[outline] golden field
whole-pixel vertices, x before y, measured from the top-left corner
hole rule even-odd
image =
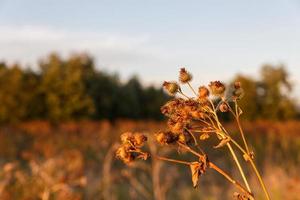
[[[181,166],[171,165],[152,159],[146,161],[152,165],[139,161],[130,167],[115,159],[115,150],[118,144],[120,134],[125,131],[141,131],[150,135],[155,132],[164,128],[164,122],[119,120],[112,123],[108,121],[91,121],[69,122],[53,124],[43,121],[24,122],[17,125],[4,126],[0,127],[0,199],[7,200],[64,199],[68,200],[91,199],[186,199],[230,199],[235,189],[222,178],[210,171],[200,178],[200,187],[193,190],[189,169]],[[278,199],[294,200],[299,199],[300,185],[300,122],[296,121],[278,122],[260,121],[242,123],[256,160],[271,194],[272,199]],[[209,158],[221,166],[228,172],[240,179],[234,165],[233,160],[223,158],[223,149],[212,149],[209,144],[202,143],[203,147],[208,154]],[[169,157],[176,157],[175,153],[155,145],[150,141],[150,150]],[[235,124],[226,122],[226,127],[234,137],[237,132]],[[258,194],[255,199],[264,199],[257,186],[255,193]],[[254,185],[258,185],[256,178],[251,176],[249,181]],[[182,152],[179,154],[189,160],[194,159]],[[208,143],[213,144],[218,142],[213,139],[209,139]],[[246,167],[248,174],[252,174],[251,169]]]

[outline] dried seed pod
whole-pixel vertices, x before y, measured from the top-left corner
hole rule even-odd
[[[181,68],[180,70],[179,77],[179,81],[182,83],[186,83],[192,80],[192,76],[188,71],[187,72],[185,68]]]
[[[209,95],[209,91],[207,87],[203,86],[201,86],[201,88],[200,86],[198,90],[199,96],[199,98],[204,99],[208,97]]]
[[[234,88],[237,89],[241,88],[241,82],[237,81],[234,83]]]
[[[206,113],[202,111],[198,110],[194,111],[193,110],[190,114],[193,119],[204,119],[206,117]]]
[[[175,82],[169,82],[165,81],[163,84],[163,86],[168,93],[173,96],[174,95],[178,92],[179,88],[179,85]]]
[[[127,164],[134,160],[134,157],[132,153],[128,151],[131,149],[126,145],[123,145],[119,147],[116,152],[116,157],[121,160],[126,164]]]
[[[219,107],[219,110],[222,112],[228,112],[229,111],[229,107],[227,103],[226,102],[222,102]]]
[[[120,138],[122,143],[125,143],[131,140],[133,135],[133,133],[131,132],[126,132],[122,134],[121,134]]]
[[[171,119],[169,119],[167,123],[168,127],[172,133],[179,134],[183,132],[185,125],[183,122],[184,121],[179,120],[175,121]]]
[[[244,95],[244,92],[242,88],[238,88],[238,89],[233,90],[232,95],[233,100],[237,100],[241,99]]]
[[[161,132],[156,133],[155,136],[156,141],[162,145],[170,144],[176,142],[178,139],[178,135],[176,135],[173,133],[169,131],[167,132],[159,131]]]
[[[209,87],[213,95],[218,96],[223,96],[225,91],[225,85],[219,81],[212,81],[214,82],[210,82]]]
[[[133,142],[136,147],[142,147],[147,140],[147,137],[145,135],[138,133],[139,134],[134,134],[133,139],[134,142]]]

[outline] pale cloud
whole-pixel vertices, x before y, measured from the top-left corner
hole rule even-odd
[[[160,49],[151,45],[149,36],[145,35],[124,35],[113,33],[103,33],[83,31],[75,31],[56,29],[50,27],[42,26],[24,26],[20,27],[14,26],[2,26],[0,29],[0,59],[4,60],[34,65],[38,59],[45,56],[50,52],[55,51],[65,55],[69,54],[71,52],[89,52],[99,60],[100,64],[117,67],[121,65],[124,66],[128,66],[132,64],[152,63],[163,55]]]

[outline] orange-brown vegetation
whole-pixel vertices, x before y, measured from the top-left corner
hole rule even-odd
[[[106,121],[91,121],[73,122],[58,124],[52,124],[42,121],[28,122],[13,126],[1,126],[0,131],[0,199],[8,200],[29,199],[46,199],[49,194],[49,199],[100,199],[139,199],[165,199],[189,199],[209,197],[213,199],[220,199],[224,193],[230,197],[234,188],[224,187],[225,181],[213,173],[209,176],[203,175],[200,180],[200,188],[196,191],[191,187],[190,176],[185,174],[186,169],[179,166],[174,166],[158,161],[149,166],[139,162],[134,165],[135,169],[124,169],[120,162],[113,159],[115,144],[119,139],[119,133],[130,130],[148,132],[154,132],[160,130],[164,127],[164,122],[119,120],[114,123]],[[300,180],[299,172],[300,154],[300,122],[296,121],[280,122],[258,121],[256,122],[242,122],[246,135],[253,147],[260,169],[273,199],[298,199]],[[235,174],[239,173],[217,151],[213,156],[221,166],[227,171]],[[171,155],[170,151],[151,146],[151,151],[158,151],[163,155]],[[237,135],[237,130],[233,123],[226,123],[225,127]],[[256,183],[254,176],[250,181]],[[252,189],[258,192],[258,187]],[[158,183],[162,187],[155,187]],[[210,143],[215,144],[213,139]],[[52,177],[49,181],[47,177]]]

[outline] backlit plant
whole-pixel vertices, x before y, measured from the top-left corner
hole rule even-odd
[[[128,164],[139,158],[145,160],[151,157],[155,159],[186,165],[190,168],[193,187],[197,187],[199,183],[199,177],[206,172],[206,170],[211,169],[216,171],[234,185],[239,190],[234,195],[236,199],[254,199],[254,195],[248,182],[247,178],[236,154],[237,152],[241,153],[244,159],[253,169],[260,183],[261,187],[264,192],[266,199],[270,198],[264,183],[254,161],[254,154],[249,148],[240,122],[240,118],[242,111],[238,104],[239,99],[243,97],[243,90],[240,82],[236,82],[232,85],[227,87],[220,81],[213,81],[208,86],[200,86],[197,92],[191,85],[192,76],[185,68],[181,68],[179,75],[179,80],[180,84],[174,81],[165,81],[163,84],[164,89],[174,98],[161,107],[161,113],[167,117],[167,129],[153,134],[156,141],[161,145],[176,149],[180,149],[188,152],[195,156],[195,160],[191,161],[181,160],[164,157],[157,155],[151,155],[142,148],[147,140],[147,138],[144,134],[127,132],[121,135],[122,142],[115,155],[124,162]],[[212,148],[216,149],[226,147],[233,158],[243,180],[243,184],[239,182],[228,173],[215,164],[206,152],[199,146],[199,141],[204,141],[211,137],[216,137],[220,142]],[[219,118],[220,113],[225,113],[230,112],[233,116],[237,124],[242,142],[241,144],[225,129]],[[194,97],[187,96],[181,88],[181,85],[186,85],[191,89]]]

